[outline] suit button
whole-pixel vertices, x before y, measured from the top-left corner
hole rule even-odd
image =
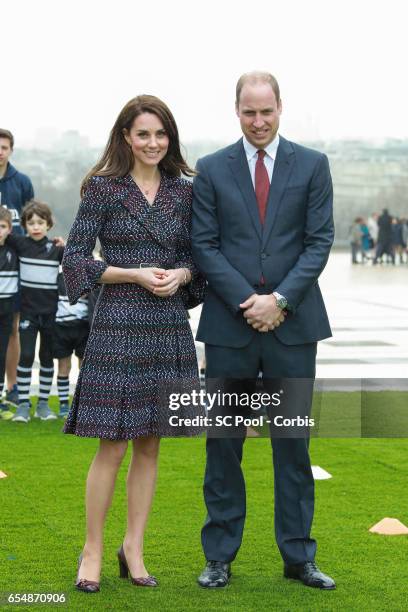
[[[261,259],[263,259],[263,260],[267,258],[267,254],[266,253],[262,253],[261,255]]]

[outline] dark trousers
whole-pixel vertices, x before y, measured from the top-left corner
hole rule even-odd
[[[19,326],[20,340],[20,358],[17,370],[17,379],[19,400],[19,404],[25,404],[29,402],[32,371],[32,366],[34,361],[37,336],[40,335],[40,345],[39,352],[40,368],[39,379],[40,383],[39,390],[39,401],[47,401],[51,388],[53,377],[53,348],[55,321],[55,314],[38,315],[34,314],[28,315],[21,313]]]
[[[381,260],[384,254],[391,258],[391,261],[394,265],[395,261],[395,257],[391,241],[379,241],[376,248],[376,252],[375,257],[373,263],[376,264],[378,260]]]
[[[239,349],[206,345],[206,362],[207,392],[230,393],[234,388],[240,391],[254,389],[257,376],[260,370],[264,378],[264,390],[271,394],[285,389],[285,407],[271,408],[271,412],[306,415],[310,413],[315,373],[316,343],[304,345],[286,346],[279,342],[273,333],[257,333],[248,346]],[[233,431],[220,431],[213,427],[207,436],[207,459],[204,483],[204,496],[208,514],[202,530],[202,544],[206,560],[233,561],[241,545],[246,512],[245,482],[241,466],[246,427],[240,425]],[[278,437],[276,428],[271,434],[273,454],[275,499],[275,536],[283,560],[291,565],[315,559],[316,543],[310,536],[314,507],[314,483],[308,450],[309,438],[304,429],[299,433],[286,428],[284,437]],[[217,413],[224,413],[232,408],[217,405],[211,411],[214,419]],[[248,409],[235,406],[233,413]]]
[[[34,362],[37,337],[40,334],[39,358],[41,365],[49,368],[53,367],[53,347],[55,323],[55,314],[37,315],[28,315],[21,313],[19,326],[20,346],[21,352],[19,366],[26,368],[31,368]]]
[[[352,264],[358,263],[357,255],[361,252],[361,245],[357,243],[352,242],[350,243],[351,251]]]
[[[3,385],[4,383],[7,351],[9,339],[12,331],[12,327],[13,323],[14,313],[10,312],[11,313],[0,313],[0,384]]]

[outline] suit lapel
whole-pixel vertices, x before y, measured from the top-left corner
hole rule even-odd
[[[249,214],[260,239],[262,236],[262,230],[256,197],[244,148],[242,142],[242,138],[236,144],[228,160],[231,170],[245,201]]]
[[[265,247],[269,236],[272,230],[281,202],[283,194],[292,171],[295,158],[293,150],[290,144],[287,140],[280,136],[280,140],[274,165],[273,174],[268,199],[266,215],[262,238],[262,246]]]

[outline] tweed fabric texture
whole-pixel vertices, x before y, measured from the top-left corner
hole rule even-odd
[[[185,309],[199,304],[203,299],[205,282],[192,261],[190,238],[192,187],[189,181],[162,173],[160,186],[153,204],[149,204],[130,175],[121,178],[91,177],[67,241],[63,262],[63,271],[69,300],[73,304],[96,287],[99,278],[108,266],[127,267],[143,262],[167,269],[187,266],[192,274],[192,282],[173,296],[163,299],[134,283],[103,284],[95,309],[94,317],[71,408],[64,429],[65,433],[116,440],[131,439],[149,435],[166,436],[197,435],[201,427],[170,426],[168,392],[188,392],[199,387],[195,346]],[[187,406],[178,412],[178,416],[188,418],[203,414],[202,408]],[[97,237],[100,241],[104,261],[96,261],[92,255]]]

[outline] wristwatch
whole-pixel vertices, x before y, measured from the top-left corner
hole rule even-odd
[[[277,306],[281,309],[284,310],[288,307],[288,303],[286,298],[282,295],[277,292],[273,292],[274,297],[275,297],[277,302]]]

